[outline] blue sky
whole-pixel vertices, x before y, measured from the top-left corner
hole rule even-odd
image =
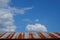
[[[27,31],[26,28],[26,27],[28,24],[31,25],[29,24],[33,25],[37,24],[37,23],[42,25],[46,25],[45,26],[48,32],[59,32],[60,30],[60,0],[11,0],[10,5],[9,3],[10,7],[14,8],[12,7],[14,7],[18,9],[31,8],[26,10],[27,11],[22,11],[25,13],[21,14],[20,14],[16,12],[16,14],[14,11],[15,16],[13,17],[14,21],[14,25],[16,26],[16,30],[14,31],[19,32],[23,32]],[[36,25],[36,27],[37,27],[37,26]]]

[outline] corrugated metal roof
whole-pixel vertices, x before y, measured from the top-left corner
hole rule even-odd
[[[0,39],[55,39],[60,38],[60,32],[4,32],[0,33]]]

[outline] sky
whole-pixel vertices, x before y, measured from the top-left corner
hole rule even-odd
[[[4,31],[11,32],[11,31],[16,32],[28,32],[30,31],[35,32],[33,31],[38,32],[60,32],[60,0],[0,0],[0,31]]]

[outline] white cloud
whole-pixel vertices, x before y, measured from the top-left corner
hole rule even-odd
[[[39,19],[35,19],[35,22],[39,22]]]
[[[47,32],[47,29],[44,25],[37,23],[35,25],[31,24],[29,24],[26,26],[26,30],[29,31],[36,31]]]
[[[22,19],[22,21],[27,22],[33,23],[32,22],[30,19],[26,18],[23,18],[25,19]]]
[[[23,14],[28,10],[32,9],[32,7],[20,8],[22,9],[13,8],[9,7],[10,10],[12,10],[12,12],[17,12],[15,13]]]
[[[39,23],[39,19],[34,19],[34,20],[26,18],[25,18],[21,20],[29,23],[34,23],[32,22]]]
[[[13,26],[14,21],[13,18],[13,14],[9,11],[6,9],[0,9],[0,31],[15,31],[15,27],[16,28],[14,24]]]
[[[9,2],[10,4],[11,0],[0,0],[0,31],[15,31],[16,27],[14,24],[14,18],[13,20],[14,14],[15,13],[24,14],[26,11],[32,9],[32,7],[29,7],[18,9],[14,7],[12,7],[14,8],[10,7]]]
[[[3,8],[8,7],[8,5],[11,0],[0,0],[0,7]]]

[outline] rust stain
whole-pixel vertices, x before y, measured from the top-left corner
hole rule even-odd
[[[57,39],[58,37],[48,32],[46,33],[53,39]]]
[[[41,40],[42,39],[46,39],[46,37],[40,32],[37,33]]]
[[[10,39],[14,36],[15,32],[11,33],[6,37],[6,39]]]
[[[19,34],[17,39],[24,39],[24,33],[21,33]]]
[[[34,39],[34,34],[30,32],[29,33],[29,39]]]
[[[2,32],[0,35],[0,39],[3,35],[4,37],[4,34],[8,33],[6,32]]]
[[[48,37],[47,38],[45,34],[44,36],[42,32],[35,32],[38,34],[38,38],[35,38],[35,34],[31,32],[28,32],[27,37],[28,35],[27,39],[44,39],[48,39],[49,36],[51,39],[57,39],[59,38],[55,35],[49,32],[45,32],[47,35],[48,33]],[[11,32],[9,35],[5,35],[8,37],[4,38],[5,39],[26,39],[25,36],[26,38],[25,33],[22,32],[17,34],[18,35],[14,36],[16,33],[15,32]],[[8,32],[3,32],[0,34],[0,39],[2,39],[1,37],[2,37]],[[60,33],[56,32],[52,32],[54,33],[60,36]],[[13,38],[14,37],[16,38]]]
[[[60,33],[56,32],[54,33],[60,36]]]

